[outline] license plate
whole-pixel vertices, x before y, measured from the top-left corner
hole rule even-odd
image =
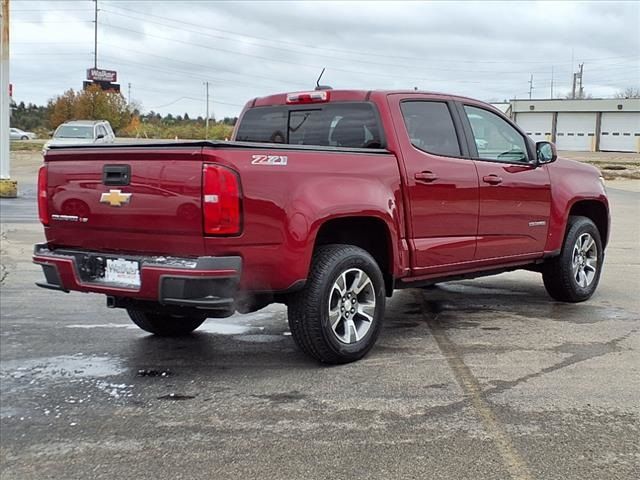
[[[113,283],[125,285],[131,287],[140,287],[140,280],[139,265],[137,261],[130,261],[122,259],[107,259],[105,267],[104,281],[108,283]]]

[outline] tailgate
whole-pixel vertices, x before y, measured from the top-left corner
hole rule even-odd
[[[200,146],[183,147],[62,149],[50,151],[46,156],[49,225],[46,229],[47,239],[52,246],[74,247],[89,250],[198,256],[204,253],[202,209],[202,156]]]

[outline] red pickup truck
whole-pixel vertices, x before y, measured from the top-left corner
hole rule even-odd
[[[106,294],[108,307],[124,308],[139,327],[154,334],[170,336],[188,334],[209,318],[254,311],[274,302],[286,303],[292,336],[303,351],[321,362],[342,363],[359,359],[372,348],[381,329],[386,299],[397,288],[420,287],[447,280],[484,276],[521,268],[541,272],[546,289],[555,300],[577,302],[590,298],[599,282],[610,225],[608,202],[603,181],[595,167],[557,158],[553,144],[531,141],[517,125],[486,103],[458,96],[412,91],[317,90],[256,98],[246,104],[230,142],[189,142],[131,145],[52,147],[47,153],[38,180],[39,215],[48,241],[35,247],[34,262],[43,266],[45,288]]]

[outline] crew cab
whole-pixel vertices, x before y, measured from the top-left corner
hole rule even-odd
[[[246,104],[229,142],[207,141],[157,144],[50,147],[38,176],[39,213],[47,242],[35,246],[34,262],[43,266],[45,279],[39,286],[62,291],[92,292],[107,295],[107,307],[126,308],[131,319],[142,329],[158,335],[173,336],[191,333],[207,319],[254,311],[276,301],[287,305],[290,330],[298,346],[311,357],[325,363],[344,363],[360,359],[373,347],[382,327],[386,299],[395,289],[419,287],[454,279],[478,277],[518,269],[539,271],[549,295],[559,301],[578,302],[590,299],[599,282],[609,231],[609,208],[603,180],[594,167],[557,157],[554,145],[548,142],[533,143],[516,124],[488,104],[460,96],[414,91],[362,91],[323,89],[255,98]]]

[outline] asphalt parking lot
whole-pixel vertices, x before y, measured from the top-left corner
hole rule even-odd
[[[335,367],[319,366],[297,350],[288,331],[285,307],[272,306],[254,314],[208,321],[194,335],[181,339],[157,339],[137,329],[121,310],[107,310],[103,296],[52,292],[34,287],[42,272],[30,260],[32,245],[44,238],[37,220],[32,167],[17,165],[22,198],[1,201],[0,342],[0,478],[5,479],[169,478],[378,479],[412,478],[457,479],[640,479],[640,181],[613,181],[608,184],[613,216],[612,235],[600,288],[589,302],[573,305],[554,302],[546,294],[539,274],[516,272],[478,280],[446,283],[430,289],[397,291],[389,303],[383,333],[371,354],[358,363]]]

